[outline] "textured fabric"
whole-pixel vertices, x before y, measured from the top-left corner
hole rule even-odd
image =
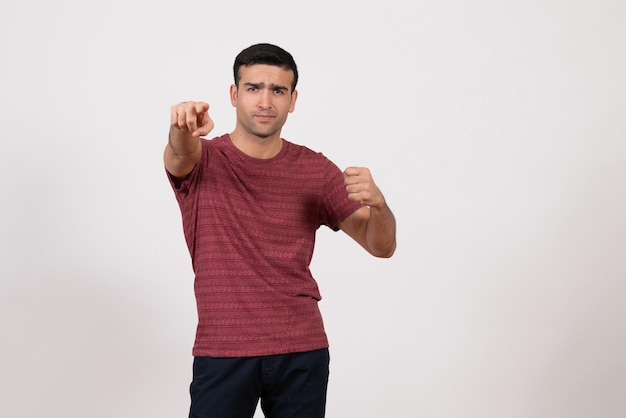
[[[193,364],[193,381],[190,387],[191,402],[189,418],[252,418],[260,397],[262,410],[267,418],[324,418],[330,359],[328,349],[321,349],[308,352],[256,357],[224,358],[196,357]]]
[[[316,229],[323,224],[337,230],[338,223],[362,206],[347,199],[341,170],[322,154],[284,140],[280,153],[268,160],[249,157],[234,146],[227,134],[210,140],[202,140],[202,158],[185,181],[178,185],[171,179],[181,211],[184,231],[195,274],[195,290],[199,320],[193,352],[193,356],[230,357],[268,355],[308,351],[327,347],[328,343],[318,305],[321,295],[309,269],[314,247]]]

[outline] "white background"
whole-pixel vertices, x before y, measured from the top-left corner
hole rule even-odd
[[[621,0],[429,1],[425,0],[274,2],[3,0],[0,10],[0,417],[186,417],[196,316],[190,264],[177,206],[161,165],[171,105],[184,100],[209,101],[218,135],[232,130],[235,113],[228,100],[232,63],[238,51],[256,42],[273,42],[292,52],[301,71],[299,102],[283,131],[283,137],[322,152],[341,166],[368,165],[398,218],[398,253],[390,260],[374,259],[343,234],[320,229],[312,268],[324,297],[321,305],[332,346],[327,417],[522,418],[626,417],[626,7]]]

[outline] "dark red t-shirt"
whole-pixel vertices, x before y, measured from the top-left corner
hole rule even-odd
[[[194,285],[199,319],[193,352],[193,356],[234,357],[255,356],[307,351],[327,347],[328,342],[317,303],[321,298],[317,285],[309,269],[314,247],[316,231],[322,224],[336,230],[339,223],[360,207],[359,203],[348,200],[341,170],[322,154],[284,140],[281,152],[271,159],[259,159],[248,156],[234,146],[227,134],[210,140],[202,139],[202,158],[187,179],[177,187],[172,183],[181,211],[184,233],[191,256],[195,277]]]

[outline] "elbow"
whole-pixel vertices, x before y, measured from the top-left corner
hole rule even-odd
[[[396,248],[396,242],[394,241],[392,245],[385,249],[380,249],[373,251],[371,251],[371,254],[378,258],[390,258],[394,255]]]

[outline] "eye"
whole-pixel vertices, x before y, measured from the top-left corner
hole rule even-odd
[[[251,86],[246,90],[252,92],[257,91],[257,87]]]
[[[275,88],[274,93],[278,95],[281,95],[285,92],[281,89],[276,89]]]

